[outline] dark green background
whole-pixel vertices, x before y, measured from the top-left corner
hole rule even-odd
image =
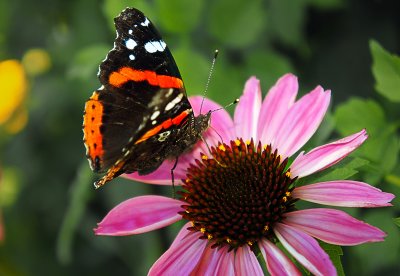
[[[113,44],[115,33],[112,20],[126,5],[140,8],[159,28],[177,61],[189,95],[203,93],[214,49],[219,49],[220,53],[207,96],[224,105],[240,95],[246,79],[253,74],[260,78],[264,95],[279,76],[290,71],[299,76],[301,93],[305,93],[319,84],[333,92],[330,113],[317,135],[306,147],[311,147],[368,127],[370,139],[356,155],[369,162],[350,178],[368,182],[392,193],[400,194],[400,168],[397,162],[399,150],[399,102],[392,101],[376,91],[370,48],[372,38],[389,52],[398,54],[400,50],[400,1],[344,0],[285,0],[263,1],[217,0],[93,1],[68,1],[54,0],[34,1],[18,0],[12,1],[0,0],[0,60],[13,58],[20,59],[30,48],[44,48],[51,57],[52,67],[47,73],[30,79],[29,97],[26,102],[29,110],[29,123],[23,131],[14,136],[0,132],[0,159],[3,170],[12,169],[17,172],[18,193],[14,202],[2,208],[6,238],[0,246],[0,275],[143,275],[168,246],[180,225],[138,236],[120,237],[95,237],[92,230],[111,208],[123,200],[134,196],[151,193],[171,194],[171,190],[120,179],[95,192],[92,185],[94,178],[85,159],[81,128],[83,107],[86,100],[99,85],[96,75],[99,64]],[[395,275],[400,273],[400,248],[399,229],[392,219],[399,216],[398,199],[392,208],[361,210],[345,210],[357,217],[381,228],[389,234],[387,242],[344,248],[343,264],[346,275]]]

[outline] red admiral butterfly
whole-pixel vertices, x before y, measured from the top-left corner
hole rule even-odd
[[[191,106],[188,100],[182,79],[176,64],[167,46],[154,26],[143,13],[133,8],[127,8],[118,16],[114,19],[117,33],[114,47],[100,65],[98,76],[102,85],[86,102],[83,119],[84,144],[91,169],[95,172],[106,174],[94,184],[96,188],[124,173],[138,172],[140,174],[148,174],[154,171],[167,159],[173,159],[192,147],[201,138],[201,134],[209,127],[211,112],[195,117]]]

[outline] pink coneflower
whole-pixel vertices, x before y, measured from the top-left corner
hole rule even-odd
[[[149,270],[150,275],[250,275],[263,275],[262,268],[254,252],[261,252],[270,275],[294,275],[301,274],[298,269],[278,246],[283,246],[297,261],[315,275],[335,275],[336,271],[331,261],[316,239],[335,245],[353,245],[384,240],[385,234],[381,230],[354,218],[342,211],[326,208],[298,210],[295,204],[298,199],[320,204],[345,207],[372,207],[389,206],[394,196],[362,182],[343,180],[316,183],[296,187],[296,180],[334,165],[366,141],[367,135],[364,130],[334,142],[318,147],[306,153],[300,152],[290,164],[289,159],[309,140],[320,124],[329,105],[330,93],[319,86],[295,102],[298,88],[297,78],[290,73],[279,79],[262,102],[259,81],[253,77],[248,80],[232,120],[228,113],[224,110],[213,113],[211,127],[204,136],[211,148],[211,153],[202,141],[191,152],[180,157],[175,172],[175,179],[182,179],[182,188],[177,199],[153,195],[135,197],[119,204],[99,223],[95,233],[99,235],[112,235],[117,236],[138,234],[161,228],[183,219],[187,221],[170,247]],[[170,170],[174,161],[167,161],[154,173],[144,176],[133,174],[129,176],[133,179],[149,183],[171,185]],[[205,98],[202,111],[215,110],[220,106]],[[190,98],[195,113],[200,109],[201,97]]]

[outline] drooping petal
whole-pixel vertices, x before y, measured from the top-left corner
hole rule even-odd
[[[211,272],[214,272],[221,257],[221,255],[219,254],[217,249],[212,249],[210,245],[208,245],[204,251],[196,267],[192,270],[191,274],[194,275],[208,275],[213,273]]]
[[[257,131],[258,125],[258,121],[261,105],[261,92],[260,81],[254,77],[252,77],[246,82],[243,95],[240,98],[240,100],[235,110],[234,117],[234,123],[237,137],[241,137],[245,141],[250,140],[252,137],[254,141],[258,141]]]
[[[234,262],[235,258],[234,251],[229,251],[228,253],[228,247],[222,247],[219,252],[221,256],[218,263],[215,271],[215,275],[234,275],[234,271],[235,267],[234,266]]]
[[[210,245],[208,245],[196,267],[191,273],[191,275],[234,275],[234,251],[228,252],[228,247],[226,246],[216,249],[212,249]]]
[[[282,122],[278,132],[277,132],[273,146],[281,154],[283,158],[289,157],[299,150],[311,137],[315,132],[319,126],[328,108],[330,100],[330,90],[325,91],[322,87],[318,86],[311,92],[305,95],[290,108]]]
[[[379,229],[356,219],[344,212],[339,210],[319,208],[307,209],[286,213],[284,223],[302,231],[310,235],[328,243],[340,245],[355,245],[370,242],[374,242],[383,241],[386,234]]]
[[[365,128],[359,132],[339,140],[316,148],[305,154],[302,151],[298,156],[293,162],[290,168],[292,176],[295,177],[295,176],[302,177],[306,176],[329,167],[335,164],[344,158],[354,150],[360,146],[368,137]]]
[[[252,252],[248,246],[242,246],[237,249],[236,253],[234,266],[235,268],[235,274],[238,275],[264,275],[261,267],[256,257],[253,252]]]
[[[268,240],[264,239],[259,244],[260,250],[266,262],[267,268],[269,273],[273,276],[280,276],[286,275],[290,276],[295,275],[302,275],[300,272],[290,259],[276,246]]]
[[[187,229],[190,225],[188,222],[182,229],[171,246],[153,265],[150,269],[148,275],[189,275],[197,265],[207,245],[207,241],[199,238],[201,234],[188,231]]]
[[[298,261],[312,273],[316,275],[322,275],[327,276],[332,275],[336,275],[336,270],[326,252],[321,248],[316,240],[304,232],[300,231],[293,227],[285,224],[279,223],[274,224],[274,232],[277,237],[282,244],[294,258]]]
[[[96,235],[103,235],[120,236],[144,233],[150,231],[164,227],[173,223],[183,218],[177,213],[182,210],[181,205],[183,204],[181,201],[160,196],[141,196],[133,198],[127,200],[114,207],[98,225],[98,227],[94,230]]]
[[[270,144],[274,144],[274,139],[277,133],[282,126],[282,122],[291,106],[294,104],[298,89],[298,84],[297,77],[291,74],[286,74],[278,80],[276,84],[270,89],[263,102],[261,108],[258,123],[258,136],[263,145]]]
[[[390,201],[394,198],[394,194],[383,192],[379,189],[365,183],[356,181],[346,180],[341,180],[339,181],[333,181],[317,183],[295,188],[292,194],[293,197],[312,202],[326,205],[348,207],[376,207],[391,206]]]

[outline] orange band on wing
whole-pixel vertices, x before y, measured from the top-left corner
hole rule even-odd
[[[114,86],[119,88],[129,81],[137,81],[135,82],[143,81],[147,81],[150,85],[157,86],[161,88],[183,88],[183,84],[182,80],[178,78],[165,75],[157,75],[154,71],[146,70],[143,71],[139,70],[135,70],[129,67],[123,67],[116,71],[111,73],[109,77],[109,83]]]
[[[87,153],[93,162],[95,161],[96,157],[101,158],[104,152],[103,150],[102,135],[100,131],[100,126],[102,125],[103,107],[101,103],[98,99],[99,94],[96,90],[90,98],[86,103],[83,124],[83,128],[85,144],[87,149]]]
[[[159,125],[148,131],[139,139],[134,143],[137,144],[138,144],[144,141],[160,132],[161,130],[170,128],[173,125],[178,125],[189,115],[190,111],[191,110],[185,110],[177,116],[175,118],[169,119],[165,121]]]

